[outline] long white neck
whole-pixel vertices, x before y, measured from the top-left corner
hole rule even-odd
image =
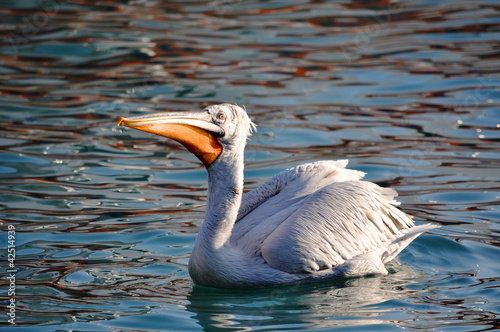
[[[218,159],[207,169],[208,175],[208,187],[207,208],[205,218],[195,243],[195,247],[200,246],[205,250],[214,251],[229,243],[229,239],[241,204],[241,200],[243,189],[243,173],[244,169],[243,156],[244,147],[225,150]]]

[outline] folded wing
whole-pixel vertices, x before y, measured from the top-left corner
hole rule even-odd
[[[419,234],[424,230],[415,227],[410,217],[395,207],[396,203],[393,199],[397,194],[394,190],[380,187],[372,183],[360,180],[364,173],[345,169],[347,161],[324,161],[304,165],[281,172],[255,190],[244,196],[238,219],[231,240],[241,249],[254,256],[261,256],[272,268],[291,273],[300,273],[331,269],[364,257],[379,257],[380,264],[375,264],[377,269],[385,271],[381,263],[391,259]]]

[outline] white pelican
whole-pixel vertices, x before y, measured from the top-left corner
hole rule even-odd
[[[369,274],[388,274],[383,264],[392,259],[415,238],[420,234],[435,227],[430,224],[414,226],[411,217],[396,208],[397,202],[392,199],[398,194],[393,190],[362,180],[363,172],[346,169],[347,160],[314,162],[288,169],[276,175],[255,190],[243,195],[244,150],[247,139],[256,127],[242,108],[229,104],[208,106],[200,113],[175,112],[125,118],[119,118],[118,124],[170,138],[180,143],[197,156],[206,167],[208,174],[208,191],[206,215],[195,242],[189,265],[189,273],[196,284],[220,288],[262,287],[346,276],[357,276]]]

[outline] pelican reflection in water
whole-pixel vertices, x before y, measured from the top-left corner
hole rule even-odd
[[[243,194],[244,151],[247,140],[256,127],[249,118],[245,110],[236,105],[222,104],[207,107],[199,113],[178,112],[157,114],[119,119],[118,124],[173,139],[183,145],[201,160],[208,172],[208,191],[206,215],[195,242],[189,265],[190,276],[196,284],[220,288],[236,288],[261,287],[312,281],[338,277],[388,273],[384,265],[394,257],[420,234],[436,226],[429,224],[415,226],[410,216],[396,208],[395,191],[363,180],[364,172],[346,169],[347,160],[321,161],[300,165],[279,173],[251,192]]]

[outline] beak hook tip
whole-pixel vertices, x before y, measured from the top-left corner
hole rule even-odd
[[[120,126],[124,126],[125,119],[124,117],[120,117],[117,122],[117,125]]]

